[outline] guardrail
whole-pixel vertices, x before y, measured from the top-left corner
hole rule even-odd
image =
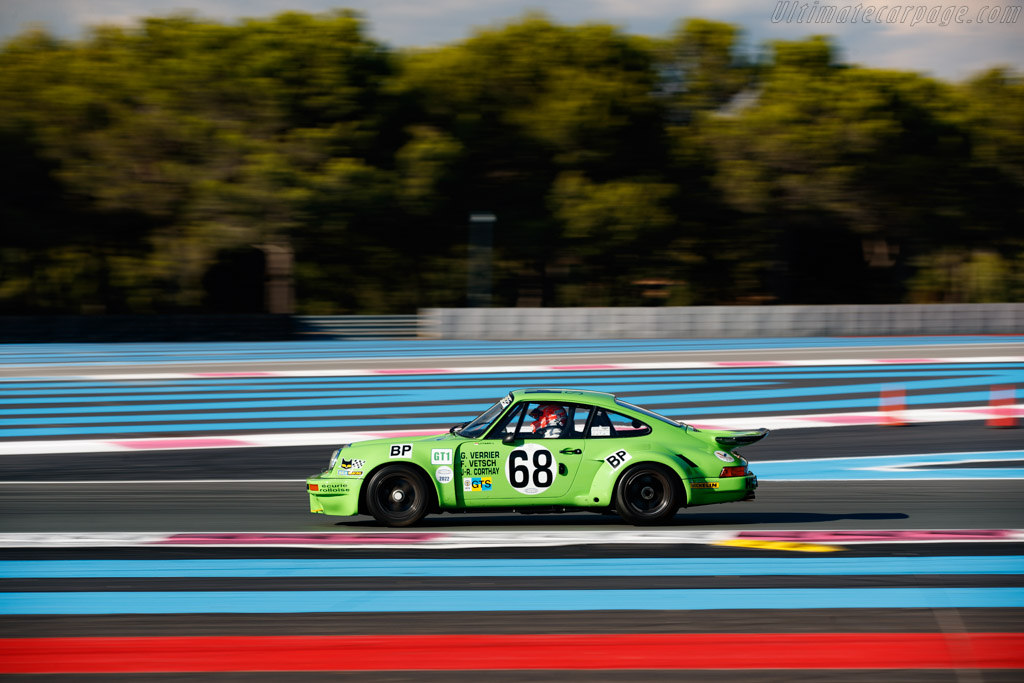
[[[295,316],[297,337],[306,339],[319,338],[341,339],[354,338],[368,339],[411,338],[419,337],[420,316],[415,314],[406,315],[356,315],[334,316]]]
[[[999,303],[995,304],[896,304],[892,305],[748,306],[581,308],[513,308],[425,309],[420,312],[420,337],[448,339],[516,340],[537,339],[701,338],[836,336],[890,336],[988,334],[1024,334],[1024,303]]]

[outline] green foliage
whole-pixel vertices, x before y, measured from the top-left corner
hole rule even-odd
[[[685,20],[668,38],[635,37],[608,25],[562,26],[536,14],[440,48],[395,52],[370,39],[360,17],[344,10],[321,16],[291,12],[228,25],[185,14],[145,20],[131,29],[99,26],[82,42],[64,42],[38,31],[19,35],[0,48],[0,227],[0,311],[26,313],[226,310],[233,262],[257,263],[256,250],[283,246],[293,253],[297,311],[312,313],[388,313],[465,303],[467,216],[474,211],[494,212],[494,305],[597,305],[1021,300],[1023,296],[1024,82],[1020,74],[997,68],[957,85],[914,74],[846,66],[828,37],[774,43],[759,63],[747,58],[736,26],[698,19]]]

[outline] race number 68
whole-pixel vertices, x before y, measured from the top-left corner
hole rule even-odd
[[[538,494],[549,488],[554,480],[554,469],[557,463],[550,451],[540,446],[529,444],[523,448],[514,450],[510,453],[506,466],[507,478],[511,486],[521,493],[532,495]]]

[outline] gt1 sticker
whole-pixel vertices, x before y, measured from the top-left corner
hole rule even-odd
[[[464,487],[464,491],[476,493],[483,491],[489,491],[492,489],[493,481],[491,477],[465,477],[463,481]]]
[[[715,451],[714,454],[717,458],[724,462],[734,462],[736,458],[732,455],[723,451]]]
[[[412,457],[413,444],[395,444],[390,446],[389,458],[404,458],[408,459]]]
[[[544,444],[528,443],[510,452],[505,464],[505,471],[506,477],[510,484],[517,492],[528,495],[537,495],[547,490],[554,483],[555,474],[558,470],[558,464],[551,452]]]
[[[453,464],[453,453],[452,449],[432,449],[431,456],[431,465],[449,465]]]
[[[631,459],[631,455],[625,450],[619,450],[605,458],[605,462],[611,466],[613,470],[616,470]]]
[[[448,466],[441,466],[435,472],[435,477],[438,483],[443,484],[451,483],[454,474],[452,468]]]

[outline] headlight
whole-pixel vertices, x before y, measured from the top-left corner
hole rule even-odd
[[[333,470],[340,454],[342,450],[350,446],[352,444],[343,444],[336,450],[331,455],[327,471]]]

